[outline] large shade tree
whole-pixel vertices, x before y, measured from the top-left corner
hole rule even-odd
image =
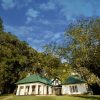
[[[68,26],[65,33],[65,37],[66,37],[70,39],[69,44],[66,39],[66,38],[63,44],[59,46],[59,44],[55,45],[52,44],[46,45],[46,52],[51,53],[58,55],[59,55],[60,58],[62,58],[66,59],[67,62],[72,68],[74,70],[81,74],[81,75],[84,79],[86,75],[84,72],[88,72],[86,71],[87,69],[89,73],[94,73],[95,76],[100,78],[100,47],[100,18],[81,18],[77,20],[76,20],[68,25]]]
[[[81,67],[85,67],[86,68],[91,72],[95,74],[96,76],[100,78],[100,70],[99,72],[100,68],[100,18],[88,18],[86,19],[82,19],[78,20],[74,23],[70,24],[65,34],[66,35],[68,35],[71,39],[72,42],[71,43],[68,47],[68,50],[67,50],[70,55],[69,60],[73,67],[76,67],[77,69]]]

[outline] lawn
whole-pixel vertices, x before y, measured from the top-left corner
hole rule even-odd
[[[0,96],[0,100],[100,100],[100,96],[13,96],[9,95],[11,96]]]

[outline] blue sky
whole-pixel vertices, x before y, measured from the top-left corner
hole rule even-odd
[[[20,39],[28,42],[30,46],[31,46],[37,50],[40,51],[42,51],[42,46],[50,42],[55,41],[58,43],[59,43],[63,40],[63,36],[66,28],[69,23],[74,20],[78,17],[83,16],[87,17],[96,16],[100,16],[100,0],[0,0],[0,15],[2,18],[4,22],[5,31],[10,32],[16,35]]]

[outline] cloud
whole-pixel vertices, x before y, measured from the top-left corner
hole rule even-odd
[[[33,29],[31,26],[26,27],[28,26],[16,26],[4,25],[5,29],[5,31],[10,32],[14,34],[20,38],[21,37],[25,37],[26,35],[26,38],[29,34],[30,33],[34,30]]]
[[[27,19],[26,24],[27,24],[31,22],[33,18],[31,17],[26,16],[28,17],[25,19]]]
[[[12,8],[14,8],[16,6],[16,2],[13,1],[15,0],[2,0],[1,6],[6,10]]]
[[[53,34],[53,38],[52,36],[51,41],[53,41],[59,44],[60,43],[62,43],[64,39],[64,32],[58,32],[55,34]]]
[[[47,2],[49,3],[44,3],[40,5],[40,9],[45,10],[52,10],[56,9],[56,4],[52,2]]]
[[[27,19],[27,20],[26,24],[30,23],[32,20],[33,19],[38,17],[40,13],[40,12],[32,8],[29,8],[26,13]]]
[[[57,42],[57,43],[61,42],[63,38],[63,34],[65,33],[61,32],[55,32],[55,33],[50,30],[50,31],[45,30],[41,32],[35,32],[35,28],[36,30],[35,26],[34,28],[31,26],[16,26],[4,25],[5,27],[5,31],[10,32],[14,34],[20,39],[24,41],[27,41],[29,44],[31,46],[37,50],[41,51],[43,46],[46,44],[48,44],[50,42]]]
[[[9,9],[16,7],[17,10],[22,9],[22,8],[30,6],[31,3],[34,3],[34,1],[30,0],[1,0],[1,4],[2,8],[6,10]]]
[[[30,17],[35,18],[39,16],[39,11],[33,9],[33,8],[29,8],[31,9],[28,9],[27,13],[25,14]]]
[[[83,16],[90,17],[95,15],[96,16],[100,15],[100,12],[98,15],[98,8],[100,11],[100,5],[99,7],[100,1],[98,0],[98,3],[97,0],[87,0],[89,1],[85,0],[54,0],[56,1],[52,0],[51,1],[53,2],[57,5],[59,5],[61,9],[60,9],[59,13],[68,20],[72,20],[76,19],[77,16]]]
[[[48,31],[43,32],[45,33],[44,37],[43,37],[46,42],[44,43],[46,44],[50,42],[54,42],[59,43],[63,41],[64,37],[64,32],[56,32]],[[48,41],[48,42],[47,43],[47,41]]]
[[[60,32],[59,34],[55,34],[53,38],[55,41],[55,39],[59,39],[61,36]]]
[[[52,23],[48,20],[44,19],[39,19],[38,22],[45,25],[50,25]]]
[[[5,30],[6,32],[10,32],[18,37],[20,40],[28,42],[30,46],[31,46],[37,50],[41,50],[42,49],[42,45],[45,44],[46,40],[44,38],[45,35],[41,34],[43,33],[36,33],[34,29],[36,28],[34,26],[34,28],[31,26],[18,26],[4,25],[5,26]]]
[[[29,0],[25,1],[27,0],[22,0],[22,1],[28,3],[30,3],[34,0]]]
[[[32,37],[27,37],[27,41],[32,41],[33,40]]]
[[[26,7],[31,6],[29,5],[35,1],[29,0],[17,0],[17,6],[16,7],[18,10],[23,8]]]

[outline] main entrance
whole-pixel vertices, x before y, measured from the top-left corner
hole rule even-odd
[[[62,86],[56,86],[54,87],[53,88],[53,94],[56,95],[61,95],[62,93],[61,94]]]

